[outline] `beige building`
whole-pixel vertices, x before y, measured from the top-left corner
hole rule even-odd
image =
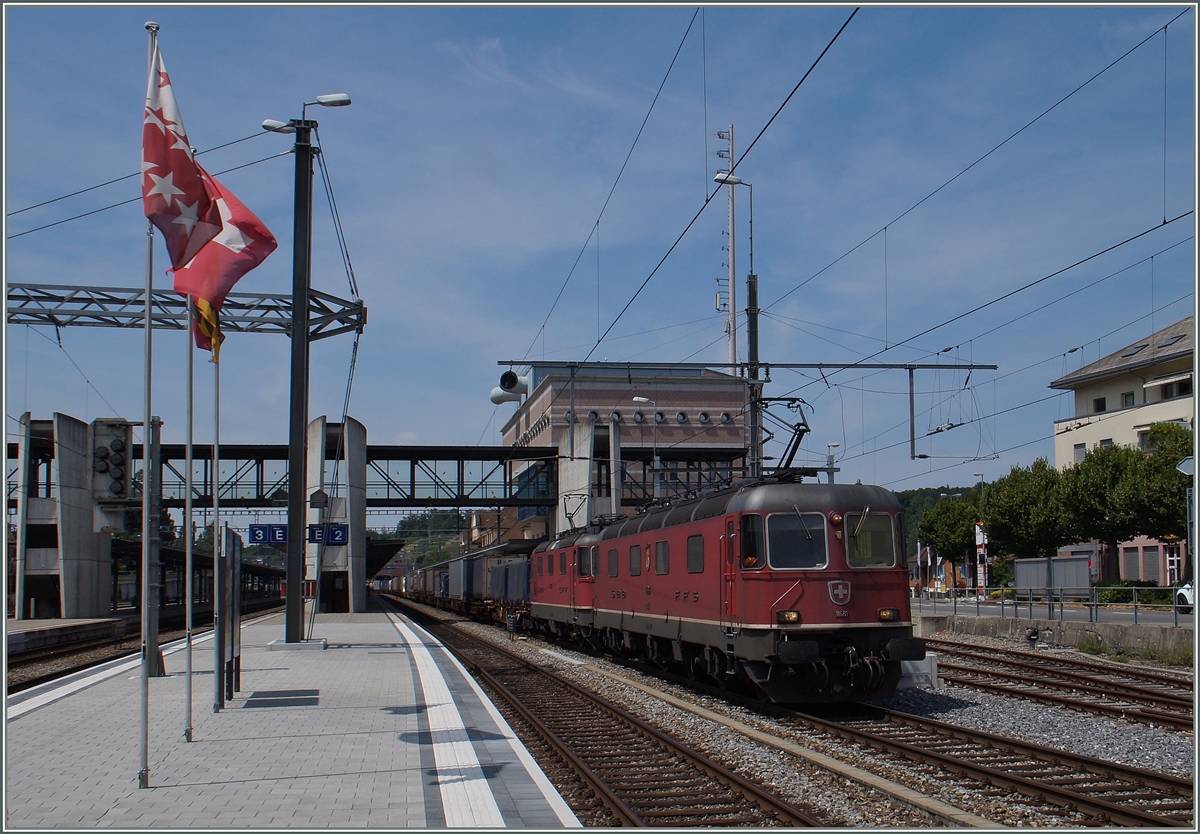
[[[1055,422],[1055,465],[1062,470],[1082,460],[1087,451],[1100,446],[1126,445],[1145,450],[1147,432],[1152,423],[1175,422],[1194,430],[1193,364],[1194,346],[1193,317],[1175,323],[1050,383],[1049,388],[1074,391],[1075,416]],[[1120,545],[1121,578],[1170,585],[1182,580],[1186,572],[1185,544],[1140,538]],[[1100,545],[1083,544],[1062,549],[1059,553],[1072,555],[1097,554]],[[1093,558],[1093,576],[1100,561]]]

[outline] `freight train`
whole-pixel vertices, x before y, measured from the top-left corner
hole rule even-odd
[[[557,640],[576,642],[598,651],[636,657],[726,685],[739,681],[753,686],[763,698],[778,702],[825,702],[880,698],[893,693],[901,676],[901,661],[924,659],[924,642],[913,637],[901,507],[894,494],[878,486],[804,483],[786,476],[745,481],[687,500],[676,500],[627,519],[617,518],[537,544],[514,542],[420,570],[409,596],[492,618]]]

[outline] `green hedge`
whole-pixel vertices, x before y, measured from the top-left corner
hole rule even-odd
[[[1133,593],[1132,588],[1138,588],[1137,599],[1139,605],[1171,605],[1173,601],[1173,589],[1168,587],[1161,587],[1154,583],[1142,581],[1113,581],[1096,583],[1097,599],[1099,603],[1116,603],[1133,604]]]

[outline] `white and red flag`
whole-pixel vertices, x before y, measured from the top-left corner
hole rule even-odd
[[[155,39],[145,107],[142,156],[144,214],[163,233],[172,265],[176,269],[186,265],[204,245],[221,231],[222,225],[214,194],[207,189],[186,134],[172,87]]]
[[[196,309],[193,330],[198,347],[212,351],[216,361],[222,337],[219,331],[219,312],[226,297],[238,280],[262,262],[277,246],[277,241],[260,219],[256,216],[204,169],[197,165],[205,185],[214,196],[222,225],[219,233],[185,266],[173,269],[175,291],[180,295],[193,297]]]

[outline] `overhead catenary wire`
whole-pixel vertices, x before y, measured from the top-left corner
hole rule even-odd
[[[601,337],[583,360],[587,361],[648,285],[719,192],[717,187],[704,201],[696,213],[647,276]],[[730,159],[729,176],[733,175],[738,165],[742,163],[765,133],[808,78],[841,35],[859,10],[855,8],[799,81],[737,160]]]
[[[1079,85],[1041,113],[923,197],[889,222],[821,269],[772,302],[762,307],[764,311],[778,304],[873,239],[937,194],[1058,107],[1148,42],[1161,31],[1192,9],[1188,8],[1180,12],[1165,25],[1156,29],[1149,35]],[[1167,223],[1165,210],[1163,224]]]
[[[599,224],[634,152],[683,47],[701,9],[698,6],[690,21],[642,122],[591,229],[541,326],[540,326],[523,358],[528,358],[537,342],[538,336],[544,333],[547,324],[589,245],[593,236],[598,233]]]
[[[11,217],[22,213],[96,190],[129,179],[141,176],[141,172],[136,172],[89,187],[12,211],[5,216]],[[227,147],[264,135],[262,130],[254,134],[200,151],[196,152],[197,156]]]
[[[23,231],[14,234],[8,235],[6,239],[10,240],[97,214],[116,208],[141,201],[143,197],[139,196],[87,212]],[[228,173],[275,159],[284,156],[291,155],[292,151],[288,150],[247,163],[222,170],[211,175],[215,176],[221,176]]]

